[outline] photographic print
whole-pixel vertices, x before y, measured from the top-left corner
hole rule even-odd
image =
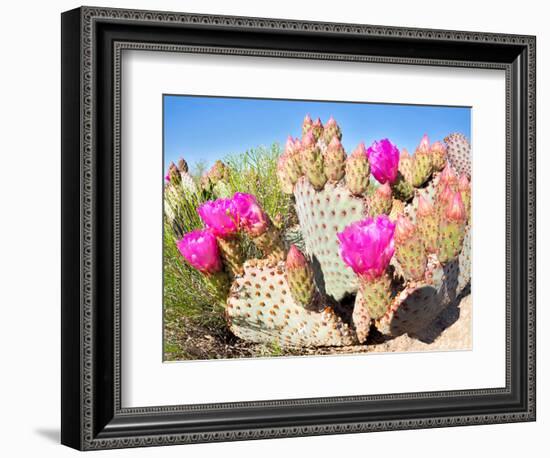
[[[163,332],[164,361],[178,361],[261,357],[456,350],[472,349],[471,256],[471,107],[266,99],[180,95],[163,95],[163,148],[162,181],[164,201],[163,280],[164,327]]]

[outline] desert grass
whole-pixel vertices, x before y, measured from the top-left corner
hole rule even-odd
[[[177,249],[176,242],[184,233],[203,227],[196,209],[204,202],[216,198],[211,192],[202,190],[197,193],[182,193],[178,198],[177,206],[176,225],[164,221],[164,253],[163,258],[164,280],[164,355],[166,360],[191,359],[203,359],[239,356],[228,353],[229,349],[233,352],[240,347],[235,344],[235,338],[227,328],[223,314],[205,283],[203,275],[187,264]],[[241,153],[229,155],[222,159],[231,171],[227,185],[229,195],[239,192],[254,194],[266,213],[284,230],[296,223],[296,218],[292,203],[291,197],[281,191],[276,174],[277,159],[282,151],[277,143],[268,148],[258,148]],[[242,346],[240,352],[247,356],[281,355],[281,348],[262,345]],[[206,167],[202,161],[191,165],[191,171],[194,180],[198,185]],[[249,240],[243,239],[243,246],[247,259],[259,256],[256,248]]]

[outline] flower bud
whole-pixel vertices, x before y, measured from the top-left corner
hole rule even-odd
[[[403,243],[415,234],[415,227],[409,219],[408,217],[402,215],[398,215],[395,228],[395,240],[397,244]]]
[[[421,194],[419,194],[418,199],[417,215],[421,217],[426,216],[432,215],[434,212],[434,208],[432,204]]]
[[[450,199],[445,211],[445,215],[448,220],[453,221],[460,222],[464,222],[466,218],[466,213],[463,201],[460,192],[455,192],[451,199]]]

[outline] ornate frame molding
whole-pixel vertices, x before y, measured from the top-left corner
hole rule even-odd
[[[80,255],[78,260],[80,309],[77,315],[68,316],[67,322],[77,322],[80,332],[78,337],[79,367],[72,367],[74,360],[64,356],[65,366],[71,368],[63,375],[66,384],[73,384],[78,377],[79,414],[65,414],[65,410],[76,409],[65,401],[64,416],[72,419],[79,416],[78,428],[64,424],[64,443],[80,449],[97,449],[329,434],[525,421],[534,420],[535,416],[535,78],[535,38],[530,36],[328,23],[256,18],[219,16],[85,7],[65,14],[67,31],[71,22],[74,29],[66,38],[79,37],[79,65],[68,77],[79,77],[79,177],[66,177],[79,182],[78,215],[71,215],[71,225],[78,219]],[[126,428],[116,428],[108,432],[98,423],[97,354],[97,269],[96,265],[97,241],[97,220],[98,196],[96,144],[97,132],[97,77],[98,24],[134,26],[199,27],[216,30],[287,32],[309,35],[329,34],[358,36],[362,39],[374,38],[411,39],[419,42],[436,40],[450,43],[492,44],[521,50],[519,59],[526,59],[520,84],[526,85],[525,107],[521,107],[525,116],[525,170],[521,171],[526,184],[525,206],[522,210],[528,219],[525,228],[525,278],[526,315],[525,408],[516,412],[395,419],[379,421],[335,422],[305,426],[260,427],[214,431],[149,434],[129,434]],[[112,169],[114,180],[113,200],[114,218],[112,222],[114,275],[112,293],[114,300],[113,335],[113,395],[114,419],[135,416],[182,414],[186,412],[276,406],[293,407],[361,401],[376,401],[510,394],[513,375],[511,371],[512,293],[510,282],[513,272],[511,235],[519,223],[514,223],[512,186],[514,173],[519,173],[513,164],[513,152],[512,123],[518,114],[512,111],[516,89],[512,85],[513,63],[433,58],[419,58],[251,48],[169,44],[113,39],[113,111],[112,135],[113,158]],[[121,52],[126,49],[160,51],[344,60],[352,61],[501,69],[506,71],[507,151],[506,271],[507,275],[507,382],[505,388],[461,391],[296,400],[123,409],[120,404],[120,111],[120,76]],[[75,138],[64,146],[64,160]]]

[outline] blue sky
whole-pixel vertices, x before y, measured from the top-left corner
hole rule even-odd
[[[192,168],[197,161],[206,161],[208,166],[229,154],[242,152],[260,146],[268,147],[277,141],[283,148],[288,135],[301,136],[301,126],[304,116],[309,113],[314,120],[319,116],[324,124],[332,114],[343,131],[342,144],[349,154],[361,140],[368,146],[375,140],[387,137],[400,148],[407,148],[411,155],[424,133],[428,134],[430,141],[441,140],[451,132],[460,131],[470,139],[470,108],[458,107],[404,105],[255,99],[164,95],[164,151],[165,171],[170,161],[176,162],[179,157],[184,157]]]

